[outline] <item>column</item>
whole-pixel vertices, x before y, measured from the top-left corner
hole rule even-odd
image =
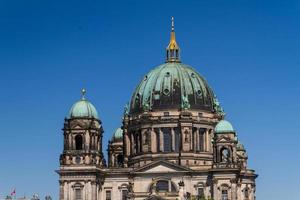
[[[132,154],[135,154],[135,147],[136,143],[135,145],[134,134],[132,133],[130,133],[132,143],[131,141],[132,146],[131,144],[131,150]]]
[[[193,139],[192,137],[193,143],[193,151],[196,152],[197,145],[196,141],[196,137],[197,131],[194,129],[192,133]]]
[[[157,153],[157,142],[156,133],[152,127],[151,132],[151,143],[150,141],[151,145],[151,152],[155,153],[156,151]]]
[[[65,193],[64,188],[65,183],[63,181],[59,181],[60,191],[59,198],[60,200],[64,200],[65,196],[64,197]]]
[[[210,150],[210,136],[209,132],[210,134],[209,129],[206,129],[206,133],[205,131],[206,137],[206,150],[204,151],[209,152]]]
[[[172,145],[172,152],[176,151],[175,150],[175,134],[173,126],[171,129],[171,133]]]
[[[236,184],[237,186],[236,181],[236,179],[231,179],[231,199],[233,200],[237,200],[237,189]]]
[[[180,132],[182,140],[181,141],[181,149],[182,147],[181,151],[184,152],[185,152],[185,144],[184,146],[185,138],[185,130],[183,127],[181,130],[181,134]]]
[[[200,141],[199,132],[199,128],[197,128],[196,133],[196,151],[199,151],[200,149]]]
[[[129,138],[128,134],[124,134],[125,138],[125,143],[126,147],[125,145],[126,152],[124,153],[127,153],[123,155],[129,156],[130,154],[130,150],[131,142]]]
[[[85,135],[85,147],[86,149],[90,149],[90,139],[89,134],[91,133],[87,132]]]
[[[164,148],[163,144],[164,146],[163,142],[164,144],[163,137],[163,133],[160,127],[159,130],[160,143],[159,146],[160,144],[159,148],[162,153],[164,150],[164,149],[163,146]]]
[[[72,147],[72,139],[71,134],[68,134],[67,136],[68,138],[67,148],[69,151]]]
[[[190,128],[190,132],[189,130],[190,134],[189,135],[190,141],[190,151],[194,150],[193,149],[193,128]]]
[[[213,194],[212,198],[218,200],[219,199],[218,194],[218,183],[217,179],[213,178],[212,183],[213,181],[213,191],[212,196]]]
[[[94,181],[91,182],[92,188],[92,200],[97,200],[97,195],[96,186],[96,182]]]

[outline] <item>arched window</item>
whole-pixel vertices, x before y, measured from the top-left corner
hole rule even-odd
[[[200,199],[198,200],[203,199],[205,198],[204,192],[204,188],[202,187],[198,187],[197,190],[197,199]]]
[[[117,166],[119,166],[119,167],[123,165],[123,155],[121,154],[120,153],[117,157]]]
[[[169,180],[160,180],[156,182],[156,190],[159,192],[176,192],[176,188],[174,184]]]
[[[81,135],[76,135],[75,140],[76,151],[77,150],[82,150],[83,148],[83,140]]]
[[[159,180],[161,181],[157,181],[156,185],[157,191],[161,192],[165,192],[169,191],[169,181],[165,180]]]
[[[228,149],[226,148],[222,148],[221,151],[221,162],[228,163],[230,160],[229,161],[230,157],[230,153]]]
[[[224,189],[223,188],[221,195],[221,200],[228,200],[228,190]]]
[[[82,192],[80,188],[76,188],[75,191],[75,200],[82,200]]]

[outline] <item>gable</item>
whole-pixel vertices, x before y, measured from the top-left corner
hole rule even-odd
[[[173,169],[172,169],[168,167],[161,165],[157,165],[159,166],[156,166],[145,171],[143,172],[173,172],[177,170]]]
[[[176,164],[165,161],[156,161],[149,164],[139,168],[135,170],[135,172],[158,173],[176,172],[182,172],[191,171],[191,169],[181,166],[180,166]]]

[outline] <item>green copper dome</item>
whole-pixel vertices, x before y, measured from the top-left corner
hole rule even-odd
[[[195,70],[190,66],[177,62],[168,62],[157,67],[144,76],[144,77],[134,92],[131,100],[130,109],[130,113],[134,113],[149,110],[180,109],[197,109],[209,111],[215,111],[215,97],[206,80]]]
[[[116,140],[124,138],[123,137],[123,130],[120,128],[118,128],[115,132],[113,136],[113,139],[117,139]]]
[[[221,120],[216,126],[215,129],[215,133],[235,133],[235,131],[233,127],[230,122],[229,122],[225,120]]]
[[[75,103],[71,108],[69,112],[68,118],[94,118],[99,119],[98,117],[98,113],[96,109],[93,104],[86,100],[84,96],[86,91],[83,88],[82,93],[82,99]]]

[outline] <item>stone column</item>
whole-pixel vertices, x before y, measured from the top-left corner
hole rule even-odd
[[[164,150],[164,148],[163,144],[164,146],[163,142],[164,144],[163,137],[163,133],[161,129],[160,127],[159,131],[160,141],[160,145],[159,143],[160,148],[159,148],[162,153]]]
[[[239,182],[236,186],[237,193],[236,197],[237,195],[237,200],[242,200],[241,194],[242,194],[241,188],[241,184]]]
[[[88,131],[85,135],[85,147],[87,150],[90,149],[90,134]]]
[[[189,133],[190,145],[190,151],[194,150],[193,149],[193,129],[192,127],[189,131],[190,135]]]
[[[193,143],[193,151],[196,152],[197,143],[196,142],[196,133],[198,132],[193,130],[192,134],[193,138],[192,137]]]
[[[182,147],[181,151],[183,152],[187,151],[185,149],[185,144],[184,146],[185,140],[185,130],[182,126],[181,130],[181,134],[180,132],[181,136],[181,149]]]
[[[72,189],[71,184],[69,181],[67,184],[67,198],[65,199],[69,199],[68,200],[72,198]]]
[[[73,145],[72,147],[72,136],[69,132],[68,139],[68,149],[72,149]]]
[[[65,198],[64,194],[65,196],[65,192],[64,189],[65,183],[63,181],[59,181],[59,185],[60,189],[59,194],[59,198],[60,200],[64,200]]]
[[[217,179],[213,179],[213,199],[217,199],[215,200],[219,199],[218,194],[219,193],[218,190],[218,183]]]
[[[97,182],[93,181],[91,182],[92,190],[92,200],[97,200],[97,196],[96,183]]]
[[[200,141],[199,132],[199,128],[197,128],[196,133],[196,151],[199,151],[200,149]]]
[[[134,134],[132,133],[130,133],[131,137],[131,142],[132,140],[131,145],[131,150],[132,154],[133,154],[137,153],[135,151],[135,147],[136,143],[135,145]]]
[[[151,145],[151,152],[153,153],[157,152],[158,147],[157,146],[156,131],[155,133],[154,129],[151,129],[151,143],[150,141]]]
[[[175,134],[173,126],[171,129],[171,133],[172,145],[172,150],[174,153],[175,149]]]
[[[237,200],[237,190],[236,183],[236,179],[231,179],[231,196],[232,200]]]
[[[72,146],[71,144],[72,148],[70,149],[76,149],[75,143],[75,139],[73,134],[72,133],[71,138]]]
[[[124,155],[129,156],[130,154],[130,150],[131,142],[129,138],[128,134],[123,135],[125,136],[125,146],[126,144],[125,148],[126,152],[125,151],[126,154]]]
[[[139,131],[137,137],[138,148],[137,153],[141,153],[141,144],[142,146],[141,141],[141,134]]]

